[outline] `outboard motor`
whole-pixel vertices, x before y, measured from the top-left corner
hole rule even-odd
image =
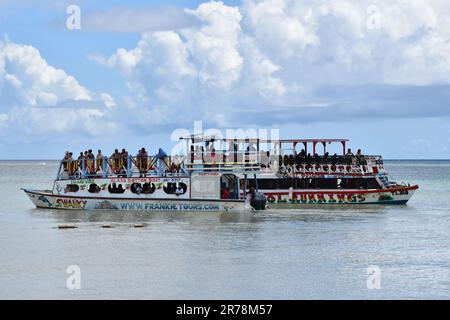
[[[265,210],[266,206],[266,202],[267,202],[266,198],[264,194],[259,192],[255,192],[254,196],[252,197],[250,201],[250,205],[256,210]]]

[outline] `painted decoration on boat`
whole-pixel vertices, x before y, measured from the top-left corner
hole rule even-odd
[[[54,207],[61,207],[69,209],[84,209],[86,205],[87,201],[88,200],[78,199],[57,199],[56,202],[56,206]]]
[[[111,209],[118,210],[119,208],[115,205],[110,202],[110,201],[105,200],[96,204],[94,208],[97,209]]]

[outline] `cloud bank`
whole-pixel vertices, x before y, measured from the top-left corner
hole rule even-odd
[[[115,105],[113,98],[108,94],[104,93],[99,95],[90,91],[78,83],[78,81],[63,70],[55,68],[47,63],[36,48],[28,45],[17,44],[7,40],[0,44],[0,129],[8,130],[9,135],[5,135],[6,139],[17,139],[14,133],[21,134],[29,134],[31,139],[42,134],[60,133],[69,132],[73,130],[92,132],[92,127],[99,124],[108,125],[109,120],[104,110],[110,108]]]
[[[275,119],[278,123],[310,121],[322,121],[331,111],[336,119],[368,117],[410,117],[440,115],[449,116],[449,109],[445,103],[449,96],[445,91],[450,81],[450,16],[450,3],[443,1],[378,1],[375,6],[372,1],[345,1],[247,0],[239,7],[232,7],[214,1],[201,4],[197,9],[185,11],[201,21],[203,25],[177,30],[144,33],[134,49],[127,50],[122,47],[109,57],[98,59],[100,63],[121,73],[134,96],[128,99],[144,114],[150,117],[161,110],[166,116],[160,119],[160,124],[174,124],[198,118],[207,119],[219,126],[269,123]],[[426,94],[428,98],[411,99],[418,92]]]
[[[113,92],[92,92],[64,71],[53,67],[31,46],[7,42],[0,45],[0,131],[44,135],[57,133],[62,135],[69,130],[80,130],[88,134],[109,135],[109,130],[115,128],[148,134],[181,127],[191,127],[193,120],[202,120],[215,127],[276,126],[287,124],[357,122],[361,119],[448,117],[450,96],[450,2],[442,0],[363,0],[359,1],[335,0],[245,0],[239,7],[226,5],[222,2],[212,1],[201,4],[196,9],[151,11],[124,10],[121,19],[115,19],[118,9],[92,15],[87,21],[89,31],[142,32],[138,42],[131,48],[118,48],[107,56],[89,55],[102,66],[115,71],[122,76],[130,95],[116,97]],[[169,17],[180,17],[176,24]]]

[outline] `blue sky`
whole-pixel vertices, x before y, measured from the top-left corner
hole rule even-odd
[[[306,0],[176,1],[59,1],[0,0],[0,159],[38,159],[59,158],[66,149],[75,151],[100,147],[107,153],[116,147],[136,150],[141,146],[156,150],[160,146],[170,150],[174,143],[170,139],[173,130],[184,128],[192,131],[194,120],[202,120],[204,128],[256,128],[279,129],[283,138],[350,138],[354,148],[361,148],[367,153],[383,154],[385,158],[450,158],[450,89],[450,2],[442,0],[386,1]],[[79,5],[81,30],[69,30],[66,26],[68,5]]]

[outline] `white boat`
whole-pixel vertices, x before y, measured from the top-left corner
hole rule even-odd
[[[186,155],[168,156],[160,152],[157,156],[117,156],[66,161],[61,162],[52,190],[23,189],[37,208],[83,210],[96,210],[100,209],[115,210],[159,211],[233,212],[266,209],[266,203],[272,208],[297,207],[308,205],[377,204],[406,204],[419,186],[401,185],[389,181],[381,156],[345,156],[347,139],[294,139],[273,141],[257,139],[221,139],[209,136],[192,136],[184,138],[188,151]],[[326,156],[326,146],[332,143],[342,144],[343,153],[339,156]],[[323,144],[323,156],[318,156],[315,148]],[[314,157],[308,155],[308,149],[311,145]],[[299,154],[297,145],[303,145],[303,149]],[[267,146],[263,152],[261,145]]]

